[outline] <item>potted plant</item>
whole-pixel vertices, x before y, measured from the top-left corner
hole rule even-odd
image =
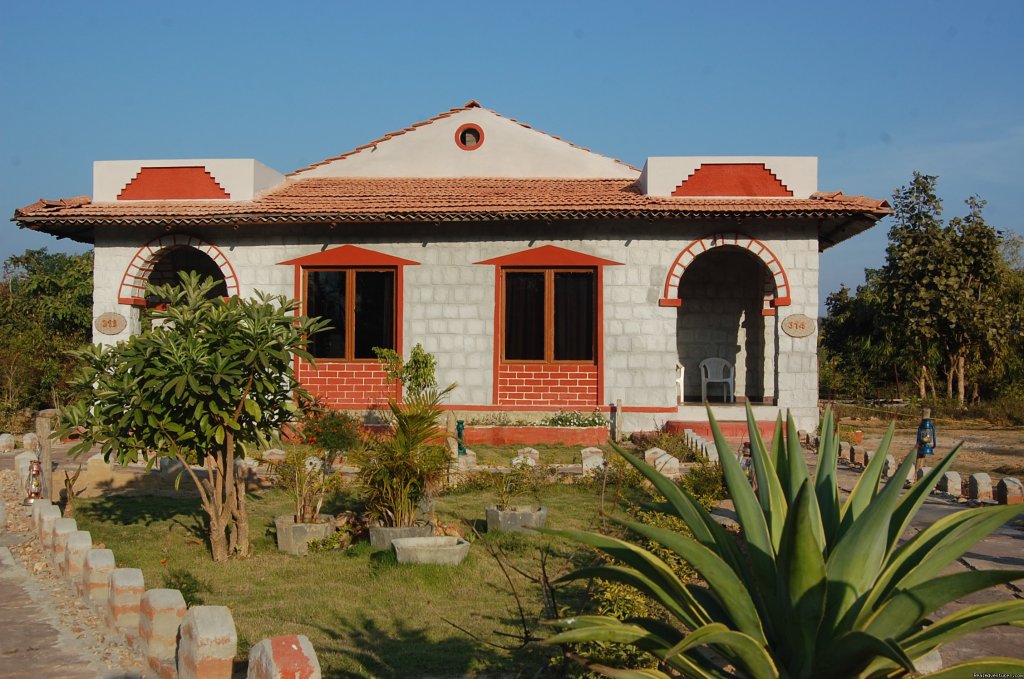
[[[389,401],[387,415],[391,431],[368,438],[362,447],[352,453],[352,460],[359,467],[358,478],[364,492],[368,512],[378,525],[370,525],[370,540],[373,547],[380,549],[391,548],[391,539],[405,537],[426,537],[431,535],[432,527],[428,524],[416,525],[417,504],[429,497],[434,488],[444,479],[452,461],[445,443],[444,429],[437,424],[443,412],[440,403],[455,386],[451,385],[441,392],[431,387],[409,395],[404,402]]]
[[[278,549],[294,554],[305,554],[308,550],[308,543],[313,540],[321,540],[334,531],[335,527],[331,517],[320,513],[327,493],[337,490],[342,478],[334,472],[333,465],[349,450],[359,442],[358,423],[348,414],[317,409],[309,412],[302,420],[302,437],[304,442],[313,447],[315,453],[311,455],[302,449],[293,449],[277,467],[276,476],[278,483],[289,490],[295,502],[294,514],[275,517]]]
[[[496,504],[485,508],[488,532],[497,531],[514,532],[543,527],[547,517],[547,509],[538,503],[528,504],[514,504],[515,500],[524,495],[531,494],[536,498],[543,474],[542,470],[526,464],[512,467],[508,473],[497,473],[493,475],[493,487],[497,496]]]

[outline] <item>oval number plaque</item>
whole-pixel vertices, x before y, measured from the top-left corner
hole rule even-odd
[[[802,314],[794,314],[785,318],[782,323],[782,329],[788,335],[795,338],[807,337],[815,332],[815,321],[807,316]]]
[[[127,324],[126,318],[121,314],[112,312],[108,312],[100,315],[95,321],[95,328],[101,333],[108,335],[115,335],[119,334],[126,328]]]

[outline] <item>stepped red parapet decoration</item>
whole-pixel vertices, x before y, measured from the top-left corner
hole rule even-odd
[[[117,197],[118,201],[139,200],[158,200],[231,199],[230,194],[224,189],[204,166],[184,166],[182,167],[143,167],[139,172],[122,190]]]
[[[737,196],[762,197],[793,197],[793,193],[773,172],[767,169],[764,163],[702,163],[699,168],[681,182],[673,192],[672,196],[680,197]]]

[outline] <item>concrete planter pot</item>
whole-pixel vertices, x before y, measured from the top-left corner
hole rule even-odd
[[[411,538],[424,538],[432,536],[434,528],[430,525],[416,525],[409,527],[369,526],[369,535],[371,547],[378,550],[391,549],[394,539]]]
[[[528,529],[542,528],[545,524],[548,512],[546,507],[531,505],[514,505],[505,510],[492,506],[486,508],[487,531],[521,532]]]
[[[398,562],[408,564],[433,564],[455,566],[461,563],[468,555],[470,544],[463,539],[452,536],[442,537],[424,537],[396,538],[392,542]]]
[[[275,523],[278,549],[294,555],[304,555],[308,553],[308,542],[315,540],[320,540],[325,538],[336,530],[331,516],[319,514],[320,522],[311,524],[295,522],[294,514],[275,516]]]

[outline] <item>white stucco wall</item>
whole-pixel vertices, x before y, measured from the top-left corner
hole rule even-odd
[[[674,190],[703,164],[764,164],[765,168],[770,171],[788,188],[792,191],[795,198],[808,198],[817,191],[817,172],[818,158],[809,156],[804,157],[796,156],[676,156],[672,157],[649,157],[644,166],[639,181],[642,193],[655,196],[671,196]]]
[[[282,174],[260,162],[253,159],[164,159],[160,160],[119,160],[95,161],[93,167],[93,191],[92,198],[94,202],[115,202],[123,189],[145,168],[194,167],[203,167],[234,201],[249,201],[266,191],[282,184],[286,180]]]
[[[471,177],[636,178],[638,171],[613,159],[579,148],[554,137],[528,128],[483,108],[474,108],[456,113],[383,141],[359,152],[297,173],[294,178],[338,176],[384,177]],[[467,122],[479,125],[484,134],[484,142],[479,148],[469,151],[460,148],[455,141],[456,131]]]
[[[348,243],[419,262],[405,268],[404,353],[418,342],[437,357],[439,384],[458,383],[450,402],[457,405],[491,405],[493,382],[495,267],[473,263],[547,244],[551,244],[624,263],[604,268],[604,324],[605,376],[604,405],[619,400],[629,407],[667,407],[676,404],[677,308],[659,306],[666,275],[678,254],[694,239],[717,231],[713,225],[694,224],[667,226],[595,224],[586,228],[587,239],[544,240],[536,236],[550,233],[550,227],[516,228],[447,225],[437,230],[445,239],[421,234],[397,238],[394,229],[375,227],[360,233],[262,235],[224,229],[197,230],[191,233],[217,246],[230,259],[244,296],[258,290],[294,297],[294,268],[278,263]],[[748,234],[759,238],[778,256],[789,276],[793,304],[779,309],[777,317],[766,317],[765,338],[777,338],[778,348],[765,346],[766,390],[770,389],[772,363],[779,363],[778,398],[781,405],[792,409],[800,427],[811,428],[817,424],[817,367],[814,336],[795,340],[775,330],[777,323],[794,312],[816,318],[818,258],[814,228],[791,224],[759,225]],[[117,303],[117,291],[125,271],[140,246],[162,232],[108,227],[96,230],[94,315],[114,310],[129,318],[129,329],[115,337],[94,333],[95,342],[117,341],[138,328],[137,310]],[[626,426],[651,428],[652,415],[630,414]],[[657,420],[673,419],[670,414],[660,413]],[[515,237],[501,234],[516,231]]]

